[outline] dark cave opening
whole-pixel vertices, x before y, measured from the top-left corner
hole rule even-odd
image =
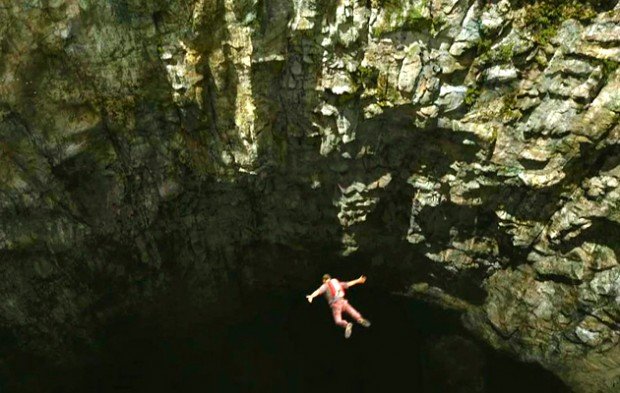
[[[536,365],[522,363],[479,342],[461,327],[458,315],[412,299],[392,295],[371,286],[360,286],[349,291],[349,302],[374,323],[368,330],[356,324],[351,339],[345,340],[342,329],[333,325],[329,308],[322,298],[308,305],[302,292],[280,291],[252,296],[234,312],[235,317],[216,322],[196,319],[196,314],[161,302],[150,317],[124,317],[108,327],[96,344],[99,350],[97,355],[70,369],[54,369],[29,361],[5,370],[3,392],[69,393],[74,392],[186,392],[204,391],[309,392],[328,388],[343,391],[375,392],[406,388],[418,392],[568,392],[568,388],[549,372]]]

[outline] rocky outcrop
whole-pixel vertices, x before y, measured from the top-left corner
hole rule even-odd
[[[107,318],[137,308],[160,293],[183,287],[201,310],[223,310],[222,302],[243,298],[253,287],[290,284],[318,272],[317,258],[324,260],[341,255],[366,261],[387,290],[402,291],[402,284],[416,284],[409,293],[462,311],[466,324],[488,342],[555,371],[577,391],[615,392],[620,384],[620,268],[618,264],[620,216],[620,5],[613,1],[564,2],[560,1],[389,0],[147,1],[33,0],[0,6],[1,65],[0,70],[0,277],[0,323],[3,333],[24,349],[59,356],[86,345]]]

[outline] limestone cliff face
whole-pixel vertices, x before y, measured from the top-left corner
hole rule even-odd
[[[402,291],[402,281],[412,285],[409,295],[426,296],[463,311],[466,324],[488,342],[552,369],[578,392],[616,392],[620,384],[620,242],[620,2],[425,0],[182,0],[173,2],[154,0],[4,0],[0,5],[0,168],[0,327],[24,349],[59,356],[86,343],[107,319],[183,282],[201,309],[242,297],[249,288],[287,284],[314,272],[315,258],[339,255],[367,259],[387,290]],[[399,282],[386,272],[398,272]]]

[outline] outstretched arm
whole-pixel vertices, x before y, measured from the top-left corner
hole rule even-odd
[[[366,282],[366,276],[362,275],[357,279],[347,282],[347,286],[350,287],[358,284],[362,284]]]
[[[325,286],[323,285],[320,286],[320,287],[311,294],[306,296],[307,299],[309,303],[312,303],[312,300],[316,297],[322,294],[325,290]]]

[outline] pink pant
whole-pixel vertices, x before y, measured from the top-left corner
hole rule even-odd
[[[342,327],[347,327],[348,321],[342,319],[342,313],[343,311],[347,313],[357,321],[361,319],[362,317],[359,312],[352,307],[345,299],[338,300],[331,304],[331,307],[334,320],[336,324]]]

